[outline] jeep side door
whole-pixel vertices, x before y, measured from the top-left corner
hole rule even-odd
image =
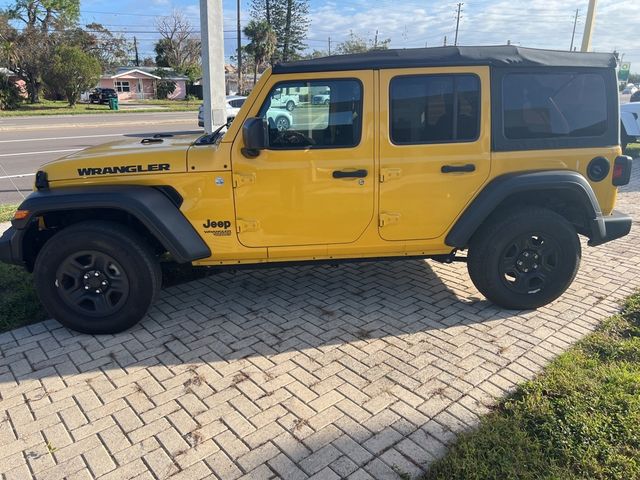
[[[490,100],[488,67],[393,69],[380,71],[380,213],[379,224],[381,237],[387,240],[433,239],[443,236],[488,178],[490,171],[491,152],[490,147]]]
[[[355,242],[374,218],[374,96],[372,71],[302,74],[294,76],[271,76],[249,111],[248,118],[261,117],[268,125],[268,146],[253,158],[244,154],[242,131],[236,136],[232,150],[232,163],[238,235],[241,243],[249,247],[290,247]],[[273,106],[287,89],[299,91],[300,103],[292,113]],[[329,103],[313,106],[310,93],[319,89],[330,91]],[[288,129],[282,127],[287,122],[278,122],[278,115],[286,115],[292,121]]]

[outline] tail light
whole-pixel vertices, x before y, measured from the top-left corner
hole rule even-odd
[[[632,161],[631,157],[622,155],[624,156],[618,156],[615,160],[613,169],[612,182],[614,186],[622,186],[627,185],[630,181],[631,172],[632,166]]]

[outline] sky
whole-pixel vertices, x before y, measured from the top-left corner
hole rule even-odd
[[[391,38],[391,48],[441,46],[446,35],[448,45],[453,43],[455,33],[457,2],[426,0],[310,0],[310,25],[307,42],[308,50],[327,50],[330,37],[333,48],[347,37],[350,31],[365,38],[373,38],[377,31],[380,39]],[[568,50],[570,46],[575,14],[578,8],[578,21],[573,45],[580,48],[589,0],[468,0],[463,3],[458,40],[458,45],[484,45],[513,43],[520,46]],[[81,24],[98,22],[132,40],[134,34],[138,39],[141,57],[153,55],[153,45],[159,35],[154,32],[156,17],[170,14],[173,9],[183,12],[199,32],[199,2],[195,0],[147,0],[140,2],[125,0],[81,0]],[[640,9],[635,0],[598,0],[592,49],[596,51],[620,51],[625,62],[631,62],[631,72],[640,72]],[[232,55],[236,46],[236,0],[223,0],[225,40],[225,55]],[[241,24],[245,26],[249,19],[249,0],[241,0]],[[11,4],[11,0],[0,0],[0,7]]]

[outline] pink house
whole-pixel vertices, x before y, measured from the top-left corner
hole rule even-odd
[[[118,94],[119,100],[131,100],[156,99],[157,82],[162,78],[155,74],[157,67],[119,67],[114,74],[103,75],[100,80],[98,87],[105,88],[112,88],[116,90]],[[176,89],[169,97],[169,99],[180,100],[185,98],[187,89],[186,84],[188,77],[176,73],[169,69],[163,68],[167,72],[163,79],[171,80],[176,83]]]

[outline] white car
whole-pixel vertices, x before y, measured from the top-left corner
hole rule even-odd
[[[271,107],[274,108],[283,107],[290,112],[294,110],[299,102],[299,96],[297,95],[286,94],[281,91],[281,89],[275,89],[271,97]]]
[[[624,152],[627,145],[634,142],[640,142],[640,102],[634,102],[620,105],[621,133],[621,144]]]
[[[623,89],[622,94],[633,94],[637,92],[638,91],[638,87],[637,87],[633,84],[627,84],[625,88]]]
[[[330,91],[326,91],[315,95],[313,95],[311,104],[315,105],[329,105],[330,103]]]
[[[270,124],[272,121],[276,128],[281,131],[288,130],[293,122],[293,117],[288,111],[279,109],[270,108],[267,112],[267,118]],[[226,99],[226,116],[228,122],[232,121],[238,114],[247,97],[241,96],[228,96]],[[199,107],[198,120],[198,125],[203,128],[204,125],[203,105]]]

